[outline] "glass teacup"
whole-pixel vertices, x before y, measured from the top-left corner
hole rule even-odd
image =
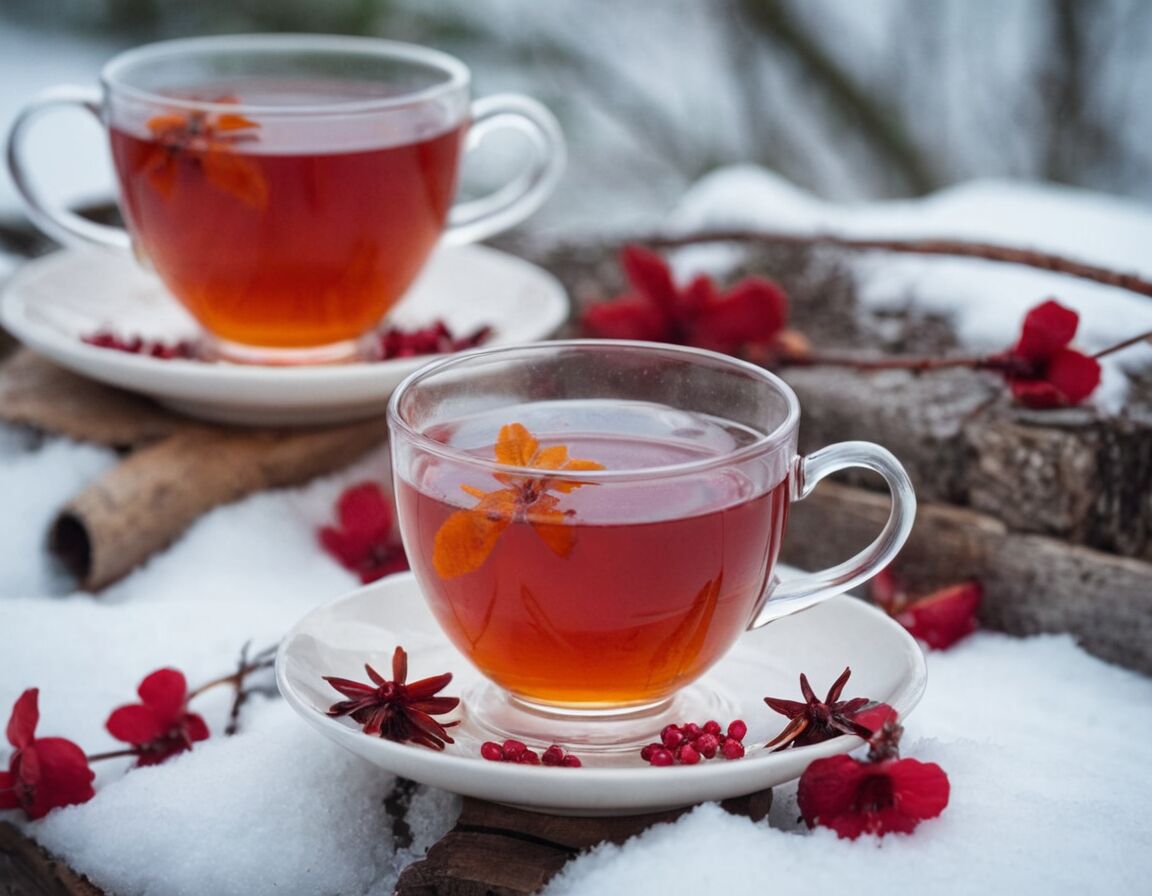
[[[162,42],[121,53],[102,69],[101,88],[57,87],[30,101],[13,124],[7,152],[11,173],[32,218],[44,231],[66,243],[134,251],[208,332],[214,353],[233,360],[266,363],[299,363],[355,359],[358,338],[372,330],[405,293],[439,241],[458,243],[482,239],[521,221],[548,197],[564,165],[564,145],[556,120],[543,106],[524,96],[500,95],[470,102],[468,68],[456,58],[431,49],[386,40],[326,35],[283,34],[204,37]],[[108,131],[127,231],[89,221],[46,200],[36,188],[21,148],[35,118],[60,105],[80,105],[101,119]],[[453,204],[464,149],[495,128],[509,128],[526,136],[531,152],[518,177],[491,196]]]
[[[448,638],[493,685],[467,702],[480,723],[499,733],[557,737],[561,725],[568,743],[617,744],[653,735],[676,697],[721,659],[743,632],[857,586],[890,562],[907,538],[916,507],[908,475],[889,451],[869,442],[847,442],[797,457],[798,401],[786,383],[762,368],[727,356],[695,349],[644,343],[592,340],[544,343],[466,353],[423,367],[398,387],[389,405],[394,477],[403,540],[423,595]],[[875,470],[892,490],[892,512],[877,540],[853,558],[833,568],[780,583],[773,574],[791,502],[803,498],[825,475],[852,466]]]

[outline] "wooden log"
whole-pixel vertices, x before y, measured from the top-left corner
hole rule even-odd
[[[431,848],[424,859],[408,867],[399,879],[396,892],[402,896],[523,896],[539,891],[572,857],[602,842],[622,843],[655,824],[673,822],[691,808],[633,816],[609,817],[570,817],[531,812],[465,797],[460,818],[454,828]],[[759,820],[767,816],[772,800],[771,790],[767,790],[725,801],[721,804],[727,811]]]
[[[1152,675],[1152,563],[1117,556],[1043,536],[1012,532],[999,520],[970,510],[922,502],[913,531],[896,564],[907,580],[924,590],[972,577],[980,579],[986,592],[980,620],[988,627],[1020,636],[1046,632],[1071,632],[1086,650],[1115,663]],[[785,561],[804,568],[823,568],[843,560],[872,540],[888,516],[888,497],[849,485],[822,483],[810,497],[793,505],[782,555]]]
[[[0,822],[0,894],[7,896],[104,896],[104,891],[74,871],[65,863],[51,856],[32,839],[22,834],[18,828],[6,822]]]

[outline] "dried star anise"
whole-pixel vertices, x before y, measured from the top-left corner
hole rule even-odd
[[[459,724],[456,720],[443,725],[430,717],[450,712],[459,705],[459,698],[434,696],[452,680],[452,673],[446,673],[407,684],[407,655],[402,647],[396,647],[392,662],[393,681],[386,680],[368,664],[364,666],[372,684],[361,683],[337,677],[325,676],[324,680],[349,699],[334,703],[326,713],[333,717],[348,715],[362,725],[365,733],[399,742],[411,742],[442,751],[446,743],[455,743],[445,729]]]
[[[800,674],[800,686],[805,702],[767,697],[763,699],[771,709],[788,717],[789,723],[780,734],[765,746],[777,751],[793,746],[805,746],[821,742],[843,734],[855,735],[868,740],[872,735],[872,730],[855,719],[856,715],[872,702],[867,698],[855,698],[841,702],[840,696],[851,674],[851,668],[847,667],[830,688],[824,701],[820,701],[811,687],[805,674]]]

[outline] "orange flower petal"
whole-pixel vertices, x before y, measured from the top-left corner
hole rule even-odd
[[[216,117],[213,128],[217,131],[228,131],[257,128],[262,125],[242,115],[231,113],[225,113]]]
[[[499,463],[512,466],[530,466],[531,459],[537,452],[539,443],[521,423],[510,423],[501,428],[495,448],[495,458]]]
[[[180,113],[166,113],[149,118],[146,125],[153,135],[157,135],[172,130],[182,130],[188,127],[189,120],[187,115]]]
[[[540,450],[531,458],[530,464],[533,468],[547,470],[557,470],[562,468],[568,460],[568,448],[563,445],[554,445]]]
[[[228,147],[214,143],[201,155],[204,172],[210,184],[236,198],[246,205],[258,210],[266,209],[268,200],[268,185],[261,170],[255,163],[232,152]]]
[[[440,577],[446,579],[455,578],[478,569],[482,566],[493,549],[500,534],[512,522],[510,517],[493,517],[474,509],[458,511],[452,514],[438,530],[433,544],[433,565]]]
[[[530,517],[530,522],[534,531],[545,543],[553,553],[562,558],[567,557],[576,543],[576,534],[573,527],[567,523],[565,514],[560,510],[542,514],[532,513]]]

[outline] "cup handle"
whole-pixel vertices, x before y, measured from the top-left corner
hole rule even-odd
[[[514,226],[535,211],[552,192],[564,169],[566,152],[563,136],[556,118],[541,104],[527,97],[514,94],[498,94],[478,100],[473,105],[467,148],[471,151],[488,133],[501,128],[515,130],[527,137],[532,150],[532,159],[528,169],[490,195],[456,204],[450,211],[448,223],[442,238],[445,243],[456,244],[475,242]]]
[[[757,628],[771,621],[807,608],[850,589],[869,579],[892,561],[907,539],[915,517],[916,500],[912,485],[904,468],[890,451],[871,442],[851,441],[831,445],[804,457],[797,457],[791,479],[791,501],[801,500],[809,495],[819,482],[831,473],[850,467],[861,467],[879,473],[887,483],[892,499],[890,514],[882,531],[869,546],[850,559],[820,572],[810,573],[769,587],[766,599],[749,629]]]
[[[33,223],[47,234],[63,244],[84,244],[129,251],[132,246],[128,233],[122,229],[89,221],[62,206],[51,203],[35,189],[29,176],[23,155],[22,144],[32,123],[42,114],[57,106],[80,106],[101,120],[101,93],[94,88],[62,86],[49,89],[34,97],[18,114],[10,130],[7,143],[7,162],[11,177]]]

